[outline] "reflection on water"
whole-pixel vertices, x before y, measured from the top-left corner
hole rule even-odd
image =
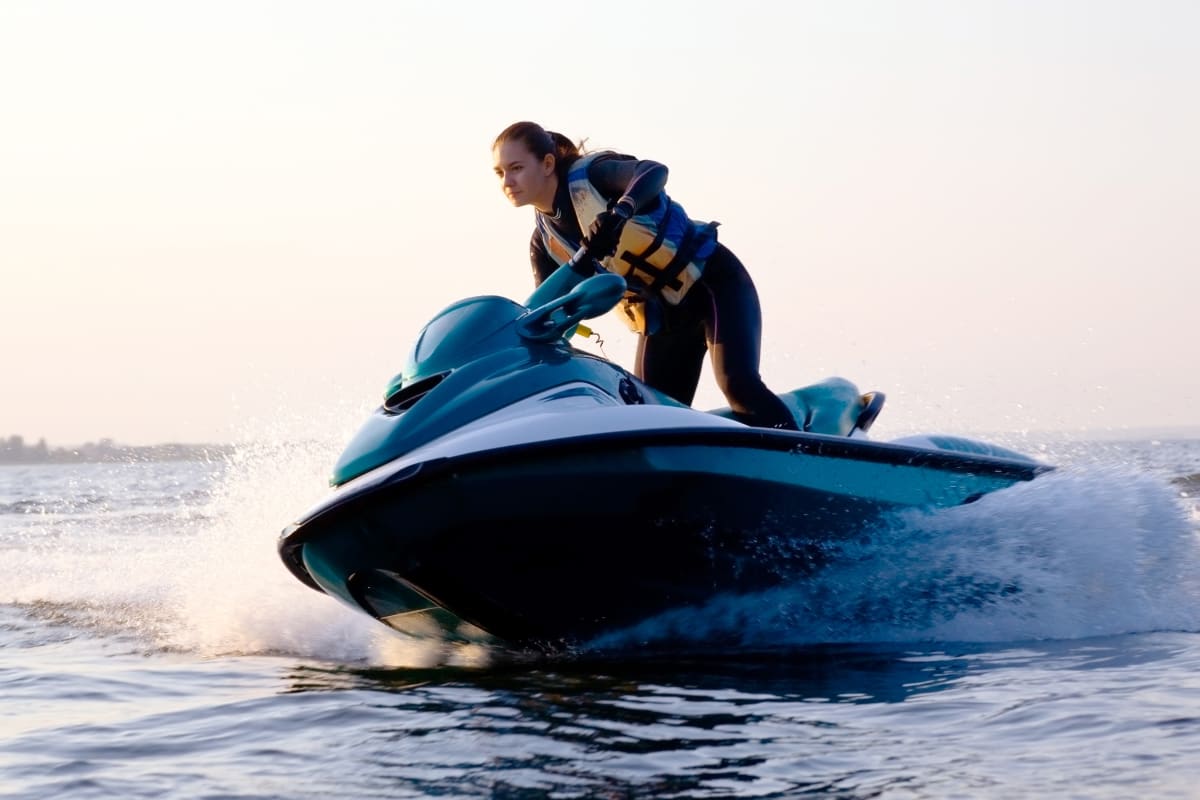
[[[403,788],[425,795],[443,792],[511,797],[787,797],[804,794],[849,798],[876,797],[894,790],[950,796],[971,786],[1020,785],[1055,794],[1053,779],[1014,776],[990,757],[994,750],[1019,758],[1037,754],[1096,760],[1095,746],[1111,733],[1103,721],[1110,705],[1124,703],[1138,691],[1128,675],[1150,675],[1194,646],[1165,635],[1131,648],[1128,638],[1023,645],[1000,649],[969,645],[923,650],[901,647],[821,647],[785,652],[746,653],[734,658],[659,658],[492,666],[488,669],[352,669],[300,664],[285,675],[285,694],[351,696],[371,721],[360,734],[357,755],[363,786]],[[1090,731],[1091,742],[1071,735],[1075,729]],[[1152,707],[1149,714],[1170,713],[1165,707]]]
[[[434,685],[468,685],[493,691],[522,691],[534,689],[565,692],[614,693],[636,691],[638,687],[668,684],[701,692],[733,686],[754,695],[832,702],[901,702],[916,693],[934,691],[961,676],[977,662],[969,647],[955,652],[923,652],[901,647],[824,646],[792,650],[745,652],[730,656],[664,654],[659,656],[583,658],[529,662],[492,663],[487,670],[448,667],[420,668],[370,668],[303,666],[287,677],[292,683],[286,691],[333,691],[351,689],[398,691]]]
[[[403,786],[429,795],[435,784],[442,791],[477,792],[485,788],[498,797],[582,796],[591,797],[772,796],[795,790],[845,793],[847,775],[827,780],[798,780],[805,751],[861,732],[829,712],[831,705],[893,704],[950,686],[975,666],[979,652],[912,652],[907,650],[829,647],[790,652],[740,654],[739,658],[654,658],[495,665],[487,669],[354,669],[301,665],[286,676],[287,693],[352,693],[376,712],[366,757],[371,786]]]

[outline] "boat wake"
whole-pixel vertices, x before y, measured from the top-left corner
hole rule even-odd
[[[1059,471],[984,497],[975,503],[937,511],[901,513],[830,552],[831,561],[814,576],[760,593],[721,596],[700,607],[678,609],[590,642],[590,650],[603,651],[659,645],[689,646],[710,643],[756,648],[793,647],[820,643],[863,643],[925,641],[1003,642],[1077,638],[1163,630],[1200,631],[1200,540],[1178,493],[1163,479],[1124,467],[1089,467]]]

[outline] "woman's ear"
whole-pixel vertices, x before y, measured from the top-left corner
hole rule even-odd
[[[556,165],[556,156],[552,153],[547,153],[543,158],[543,174],[547,177],[554,173]]]

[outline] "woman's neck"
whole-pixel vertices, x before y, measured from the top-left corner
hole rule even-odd
[[[541,213],[553,216],[555,212],[555,202],[558,192],[559,182],[557,174],[550,176],[547,185],[546,192],[544,196],[534,201],[533,205]]]

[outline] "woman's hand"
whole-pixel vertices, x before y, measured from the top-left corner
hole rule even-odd
[[[592,223],[584,242],[592,258],[603,259],[615,254],[624,224],[633,216],[635,209],[633,201],[627,197],[622,197],[608,210],[600,213]]]

